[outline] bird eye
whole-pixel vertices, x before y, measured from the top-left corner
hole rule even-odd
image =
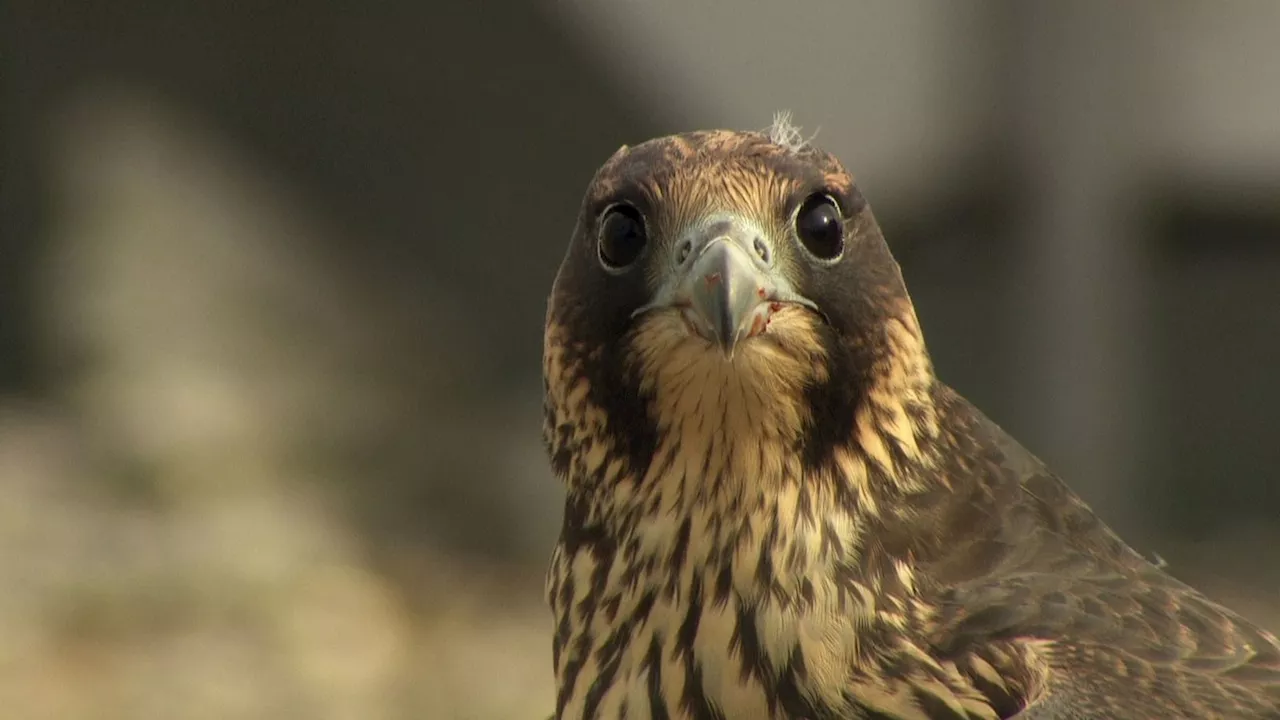
[[[621,269],[633,263],[644,248],[647,238],[644,222],[640,212],[633,206],[626,204],[618,204],[606,209],[599,231],[598,250],[602,262],[611,269]]]
[[[795,228],[798,237],[807,250],[820,260],[833,260],[840,256],[844,248],[843,223],[840,212],[834,201],[826,194],[816,193],[807,198],[796,213]]]

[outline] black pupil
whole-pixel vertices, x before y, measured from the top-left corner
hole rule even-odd
[[[619,206],[609,210],[601,228],[599,248],[602,259],[608,264],[614,267],[623,267],[633,263],[645,246],[646,239],[644,225],[638,211],[628,206]]]
[[[815,195],[805,201],[797,216],[796,229],[798,236],[807,249],[816,256],[822,259],[833,259],[843,251],[843,230],[841,218],[838,210],[830,198],[823,195]]]

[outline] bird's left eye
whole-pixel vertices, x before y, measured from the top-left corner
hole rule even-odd
[[[821,260],[833,260],[839,257],[844,248],[843,224],[840,212],[834,201],[827,194],[815,193],[805,200],[798,210],[795,221],[795,228],[798,238],[808,251]]]
[[[624,268],[630,265],[638,258],[647,241],[647,236],[643,218],[636,208],[627,204],[619,204],[611,207],[606,211],[600,224],[598,248],[601,260],[608,267],[615,270]]]

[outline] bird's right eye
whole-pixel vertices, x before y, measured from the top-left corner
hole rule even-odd
[[[631,265],[637,259],[648,241],[643,217],[636,208],[628,204],[618,204],[610,207],[605,212],[599,226],[598,252],[603,264],[610,269],[619,270]]]

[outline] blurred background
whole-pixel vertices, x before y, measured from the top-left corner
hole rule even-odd
[[[0,6],[0,677],[0,708],[11,718],[533,718],[551,711],[550,616],[542,601],[542,574],[560,519],[560,488],[548,471],[540,440],[540,342],[545,299],[591,173],[620,145],[675,131],[707,127],[762,128],[783,108],[856,173],[903,265],[941,376],[1039,453],[1137,547],[1275,630],[1280,627],[1280,88],[1280,4],[1272,2],[858,2],[758,3],[597,0],[273,3],[14,0]]]

